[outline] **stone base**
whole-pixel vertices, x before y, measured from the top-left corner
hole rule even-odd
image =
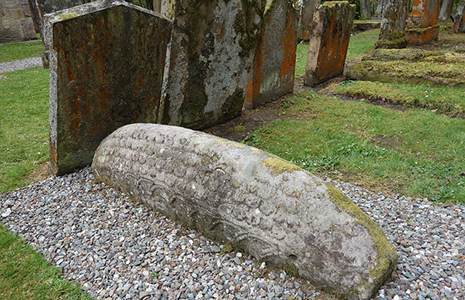
[[[381,19],[372,19],[370,20],[354,20],[353,26],[353,30],[364,31],[366,30],[380,28],[381,23]]]
[[[416,28],[408,29],[405,31],[408,41],[409,44],[418,45],[424,44],[429,42],[432,40],[436,40],[438,39],[439,29],[439,25],[436,25],[425,28]]]

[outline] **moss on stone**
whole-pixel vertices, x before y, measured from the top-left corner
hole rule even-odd
[[[73,13],[66,13],[60,14],[59,18],[63,21],[75,18],[78,16],[76,12],[71,12]]]
[[[221,250],[222,253],[228,253],[232,252],[234,248],[233,247],[230,243],[226,243]]]
[[[348,213],[357,220],[358,223],[368,230],[369,233],[373,240],[375,249],[378,255],[373,269],[369,270],[369,279],[365,278],[360,278],[360,285],[364,285],[365,282],[373,281],[376,287],[375,291],[385,282],[395,268],[398,257],[395,248],[391,245],[382,231],[377,224],[346,196],[329,183],[326,183],[327,191],[332,202]]]
[[[270,169],[273,175],[278,175],[283,173],[286,172],[292,173],[294,171],[302,171],[302,169],[281,159],[279,159],[270,157],[268,158],[262,159],[260,162],[264,164],[268,169]]]

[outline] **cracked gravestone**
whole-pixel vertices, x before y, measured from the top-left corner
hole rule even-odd
[[[312,31],[307,58],[306,71],[304,79],[304,84],[308,86],[315,86],[343,73],[355,12],[355,6],[350,5],[346,0],[339,2],[327,2],[316,7],[314,14],[314,18]]]
[[[404,48],[408,45],[408,40],[405,34],[405,29],[408,10],[408,6],[409,0],[386,0],[386,5],[380,27],[381,28],[378,40],[375,44],[375,48],[394,49]]]
[[[350,200],[331,184],[292,164],[258,149],[185,128],[153,124],[131,124],[117,130],[104,140],[97,150],[93,161],[92,168],[97,180],[122,190],[131,198],[159,211],[191,228],[197,229],[213,239],[223,243],[228,243],[236,249],[246,251],[259,259],[286,270],[290,274],[310,279],[315,285],[341,294],[349,299],[369,299],[391,274],[397,262],[397,254],[379,227]]]
[[[292,2],[288,0],[274,0],[271,4],[264,17],[259,39],[255,52],[253,64],[252,75],[248,83],[244,106],[249,109],[254,108],[260,104],[272,101],[281,96],[293,92],[297,41],[297,33],[298,19],[297,12],[293,6]]]
[[[411,13],[407,21],[406,35],[410,44],[420,45],[428,42],[432,40],[437,40],[439,32],[438,16],[440,0],[414,0],[413,4],[413,8]]]
[[[96,1],[48,15],[48,34],[50,47],[50,171],[54,174],[64,174],[91,163],[95,149],[106,136],[117,128],[129,123],[140,122],[157,122],[160,103],[166,49],[170,38],[171,22],[150,11],[123,1]]]
[[[247,84],[252,67],[253,55],[257,44],[260,26],[266,4],[265,0],[254,1],[232,0],[205,1],[200,0],[176,0],[170,59],[170,70],[167,90],[163,105],[164,111],[162,123],[199,129],[208,127],[231,119],[240,115],[244,102]]]

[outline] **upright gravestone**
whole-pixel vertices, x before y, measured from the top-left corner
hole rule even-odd
[[[164,102],[163,123],[199,129],[229,120],[240,115],[243,106],[248,79],[252,68],[253,54],[258,41],[259,31],[265,7],[266,0],[253,1],[229,0],[206,1],[202,0],[176,0],[176,4],[170,60],[170,71],[167,92]]]
[[[408,6],[409,0],[386,0],[386,5],[382,21],[381,22],[379,38],[375,45],[375,48],[397,49],[406,47],[408,43],[408,40],[405,34],[405,27],[408,10]]]
[[[313,17],[316,5],[319,5],[321,2],[321,0],[305,0],[297,2],[301,4],[297,6],[300,10],[299,16],[298,37],[299,40],[308,41],[310,40],[310,36],[312,31]]]
[[[161,14],[166,17],[170,19],[174,19],[175,5],[176,0],[155,0],[153,1],[154,5],[154,11]]]
[[[414,0],[413,4],[413,8],[411,13],[407,21],[407,26],[406,35],[410,44],[416,44],[418,45],[426,43],[432,40],[436,40],[438,38],[439,30],[438,17],[440,0]]]
[[[304,79],[304,84],[308,86],[314,86],[343,73],[355,12],[355,6],[351,5],[346,1],[326,2],[324,4],[317,6],[314,15],[313,27],[309,50],[307,59],[306,72]]]
[[[36,39],[36,34],[31,12],[29,8],[27,0],[15,0],[3,1],[0,1],[0,43],[9,42],[15,42],[27,40]]]
[[[120,126],[136,122],[157,122],[167,45],[170,39],[171,27],[170,21],[153,12],[123,1],[96,1],[49,15],[49,23],[50,53],[50,169],[53,174],[63,174],[90,164],[95,150],[103,138]]]
[[[297,12],[293,6],[292,2],[288,0],[274,0],[265,15],[261,29],[259,40],[255,52],[252,74],[251,78],[248,83],[246,96],[244,106],[249,109],[255,108],[257,105],[271,101],[283,95],[293,91],[297,42],[297,33],[298,19]]]
[[[455,33],[465,33],[465,0],[461,0],[458,4],[457,9],[456,18],[455,16],[454,22],[453,29]]]

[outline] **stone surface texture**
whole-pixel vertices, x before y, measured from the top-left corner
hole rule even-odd
[[[154,11],[161,14],[166,17],[170,19],[173,19],[174,17],[176,0],[154,0]]]
[[[426,43],[432,40],[437,40],[439,32],[438,16],[439,12],[440,0],[414,0],[413,4],[413,8],[411,13],[407,21],[406,35],[410,44],[414,44],[419,45]]]
[[[254,108],[259,105],[273,100],[285,94],[293,92],[297,42],[297,38],[298,16],[292,2],[288,0],[274,0],[267,11],[264,18],[260,33],[258,44],[256,48],[251,79],[249,79],[244,106],[249,109]]]
[[[455,33],[465,33],[465,2],[464,0],[460,0],[457,7],[457,12],[454,21],[453,29]]]
[[[53,174],[62,174],[91,163],[95,149],[109,133],[126,124],[137,122],[157,122],[167,45],[170,38],[171,22],[160,15],[123,1],[97,1],[48,15],[50,27],[47,36],[51,45],[50,58],[50,169]]]
[[[397,254],[378,226],[334,186],[287,162],[257,149],[184,128],[152,124],[132,124],[120,128],[104,140],[96,152],[92,166],[96,179],[122,190],[131,198],[149,206],[190,227],[203,232],[209,237],[246,251],[259,259],[285,269],[289,273],[307,278],[318,286],[327,288],[352,299],[369,299],[385,281],[394,269],[397,261]]]
[[[409,0],[386,0],[386,5],[383,17],[381,23],[381,28],[379,38],[375,45],[375,48],[397,49],[406,47],[408,43],[408,40],[405,34],[405,30],[406,22],[408,11],[408,6]]]
[[[254,1],[232,0],[205,1],[195,0],[176,0],[176,4],[170,62],[170,71],[167,92],[164,102],[164,115],[162,123],[200,129],[231,119],[240,115],[243,106],[247,84],[252,67],[253,57],[266,4],[265,0]]]
[[[355,12],[355,6],[350,5],[346,0],[339,2],[326,2],[322,5],[317,6],[314,13],[314,17],[312,33],[307,59],[306,71],[304,79],[304,84],[308,86],[314,86],[324,82],[343,73]]]
[[[32,13],[29,7],[27,0],[2,0],[0,3],[0,43],[11,42],[15,42],[27,40],[36,39],[36,34],[32,17]]]
[[[302,5],[298,5],[299,11],[299,17],[298,36],[299,40],[309,41],[312,32],[313,18],[315,7],[321,3],[321,0],[303,0],[298,2]]]

